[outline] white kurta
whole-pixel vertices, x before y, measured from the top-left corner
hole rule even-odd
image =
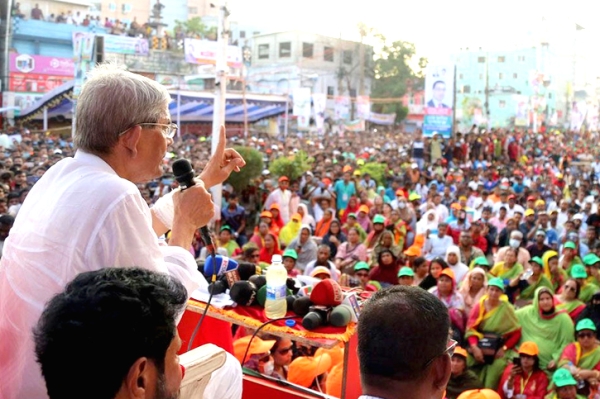
[[[25,398],[46,398],[47,394],[39,366],[36,362],[31,331],[37,322],[45,304],[79,273],[107,267],[129,267],[136,266],[173,275],[183,283],[189,294],[207,280],[198,272],[196,263],[189,251],[179,247],[161,245],[152,228],[150,210],[134,184],[120,177],[99,157],[78,151],[74,158],[66,158],[55,165],[34,185],[19,213],[4,246],[0,269],[0,399]]]

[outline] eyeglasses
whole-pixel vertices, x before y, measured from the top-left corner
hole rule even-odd
[[[368,275],[368,273],[355,273],[356,276],[361,277],[367,277]]]
[[[293,346],[291,346],[287,348],[283,348],[276,351],[281,355],[284,355],[293,350]]]
[[[152,123],[140,123],[135,125],[128,128],[119,134],[118,136],[122,136],[123,135],[130,129],[135,126],[156,126],[163,127],[162,132],[163,136],[166,138],[173,138],[177,132],[178,128],[177,124],[173,123],[168,124]]]
[[[432,358],[424,364],[423,369],[424,370],[426,369],[432,364],[435,359],[446,354],[447,354],[451,357],[453,356],[454,352],[455,349],[458,344],[458,342],[452,339],[449,339],[447,348],[439,355],[437,355]]]
[[[270,352],[266,354],[258,359],[259,362],[268,362],[270,359]]]
[[[595,334],[592,332],[584,332],[582,333],[578,333],[577,336],[579,338],[591,338],[595,337]]]
[[[260,256],[260,254],[252,254],[251,257],[254,258],[259,258]]]

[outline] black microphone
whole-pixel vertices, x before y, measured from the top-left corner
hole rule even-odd
[[[194,176],[195,174],[191,164],[187,159],[182,158],[175,161],[172,166],[174,177],[179,184],[182,191],[190,187],[195,185]],[[215,252],[215,246],[212,240],[208,227],[202,226],[200,229],[201,238],[207,248],[208,253],[214,256]]]

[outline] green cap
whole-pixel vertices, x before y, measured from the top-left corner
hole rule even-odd
[[[580,264],[575,264],[571,269],[571,277],[577,279],[582,278],[584,279],[588,277],[588,275],[586,271],[584,266]]]
[[[367,262],[361,261],[359,262],[357,262],[354,267],[354,271],[365,270],[370,270],[370,268]]]
[[[504,291],[504,284],[502,279],[497,277],[493,278],[488,281],[488,286],[493,286],[498,288]]]
[[[584,264],[588,266],[591,266],[599,262],[600,262],[600,257],[593,253],[588,253],[583,259]]]
[[[564,248],[575,249],[576,249],[576,246],[574,242],[570,241],[569,241],[565,243]]]
[[[409,267],[402,267],[399,272],[398,275],[398,277],[403,277],[405,276],[410,277],[414,277],[415,275],[414,271]]]
[[[385,190],[385,187],[383,186],[378,186],[377,188],[377,192],[382,191],[380,190]]]
[[[543,260],[538,256],[536,256],[532,258],[531,257],[530,262],[534,262],[543,267]]]
[[[572,374],[568,370],[564,368],[560,368],[553,374],[552,378],[552,382],[556,387],[560,388],[566,386],[577,385],[577,381],[573,378]]]
[[[576,326],[575,330],[578,332],[584,330],[589,330],[596,331],[597,329],[594,323],[591,319],[587,318],[580,320],[576,325]]]
[[[375,214],[373,221],[374,224],[383,224],[385,223],[385,219],[383,215],[378,215],[380,214],[376,215]]]
[[[357,218],[356,213],[350,213],[349,212],[348,217],[352,217],[356,219]]]
[[[228,225],[223,225],[225,226],[222,226],[220,230],[221,232],[225,230],[228,230],[233,233],[233,232],[232,228]]]
[[[481,256],[474,259],[474,265],[481,266],[488,266],[489,268],[489,263],[486,257],[485,256]]]
[[[287,257],[297,260],[298,258],[297,252],[293,249],[286,249],[282,255],[282,257]]]

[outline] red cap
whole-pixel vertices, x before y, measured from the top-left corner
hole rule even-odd
[[[285,181],[289,181],[289,178],[286,176],[281,176],[278,181],[280,182]]]
[[[327,279],[321,281],[315,285],[310,295],[310,299],[315,305],[324,306],[336,306],[341,304],[343,300],[343,293],[341,288],[339,284],[335,281],[331,279]]]
[[[533,196],[528,196],[527,199],[527,201],[534,201],[537,199]]]
[[[513,194],[512,194],[508,196],[508,199],[516,199],[516,196]]]

